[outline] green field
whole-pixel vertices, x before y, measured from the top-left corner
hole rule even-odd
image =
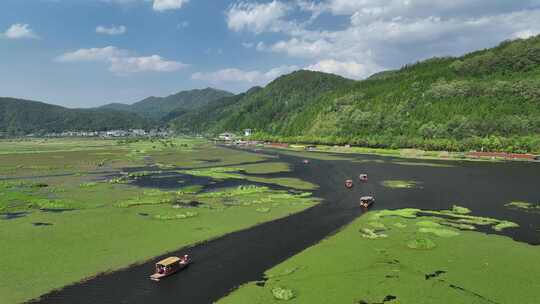
[[[443,211],[427,211],[412,209],[376,211],[361,217],[337,234],[308,249],[266,272],[264,281],[248,283],[221,300],[219,304],[266,303],[279,303],[286,301],[293,303],[353,303],[357,304],[394,303],[473,303],[536,303],[540,294],[540,283],[538,279],[540,252],[533,246],[518,242],[506,237],[486,234],[474,231],[480,225],[496,231],[516,226],[509,221],[473,216],[467,208],[456,206],[451,210]]]
[[[104,272],[122,268],[134,263],[141,262],[170,251],[301,211],[314,205],[319,201],[308,192],[291,192],[284,190],[272,190],[272,185],[307,191],[316,186],[297,179],[276,178],[259,175],[290,171],[288,165],[269,157],[220,148],[199,140],[185,139],[138,141],[55,139],[51,140],[3,141],[0,145],[0,197],[0,246],[2,254],[0,261],[0,303],[14,303],[26,301],[52,290]],[[202,187],[179,182],[177,188],[164,190],[134,186],[133,181],[157,173],[169,174],[186,173],[210,177],[210,183],[231,177],[246,185],[201,192]],[[255,181],[268,185],[250,186],[250,181]],[[159,169],[148,170],[145,165],[156,165]]]

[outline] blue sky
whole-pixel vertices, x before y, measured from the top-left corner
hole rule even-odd
[[[216,0],[3,0],[0,6],[0,95],[38,100],[70,107],[90,107],[112,102],[133,102],[149,96],[164,96],[181,90],[211,86],[238,93],[256,85],[264,85],[279,75],[301,68],[336,73],[350,78],[361,79],[381,70],[397,68],[404,64],[435,56],[458,55],[477,49],[493,46],[505,39],[527,38],[540,32],[540,0],[509,1],[505,0],[271,0],[250,1]]]

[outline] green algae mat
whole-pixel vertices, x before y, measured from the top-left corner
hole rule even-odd
[[[317,204],[318,200],[300,189],[311,189],[315,186],[299,179],[269,178],[260,174],[290,172],[289,166],[263,156],[220,148],[199,140],[186,139],[135,140],[55,139],[3,142],[0,146],[0,177],[9,178],[0,181],[0,303],[21,303],[53,290],[105,272],[123,268],[171,251],[298,212]],[[150,178],[158,180],[169,174],[173,177],[186,170],[207,178],[207,184],[192,185],[179,181],[177,187],[162,189],[136,186],[138,179]],[[202,189],[222,179],[233,179],[242,186]],[[249,183],[255,180],[268,186],[256,186]],[[271,185],[279,185],[285,190],[272,190]],[[147,165],[154,165],[153,169],[143,168]],[[232,171],[225,166],[235,167]]]
[[[263,303],[351,303],[355,304],[396,303],[473,303],[537,303],[540,296],[540,248],[515,241],[507,237],[470,231],[481,226],[495,231],[499,229],[511,229],[515,224],[507,221],[471,215],[468,209],[456,205],[452,210],[438,211],[411,209],[375,211],[365,214],[337,234],[308,249],[266,272],[264,280],[246,284],[218,302],[222,304]],[[470,225],[460,227],[456,223]]]

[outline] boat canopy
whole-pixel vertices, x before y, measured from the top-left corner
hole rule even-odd
[[[167,258],[162,260],[155,264],[157,265],[168,266],[179,262],[180,260],[180,258],[176,257],[169,257]]]

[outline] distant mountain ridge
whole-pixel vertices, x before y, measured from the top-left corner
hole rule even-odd
[[[73,130],[82,131],[100,131],[116,129],[128,129],[139,128],[148,129],[154,126],[153,122],[134,113],[111,110],[87,109],[71,109],[55,105],[47,104],[42,102],[11,98],[0,98],[0,131],[9,135],[22,135],[32,133],[41,133],[60,132]]]
[[[184,91],[164,97],[148,97],[131,105],[118,103],[112,103],[97,108],[103,110],[112,110],[132,112],[151,119],[160,120],[164,118],[171,119],[174,117],[174,112],[182,112],[203,107],[212,102],[220,98],[233,96],[234,94],[226,91],[210,88],[203,89],[197,89]]]

